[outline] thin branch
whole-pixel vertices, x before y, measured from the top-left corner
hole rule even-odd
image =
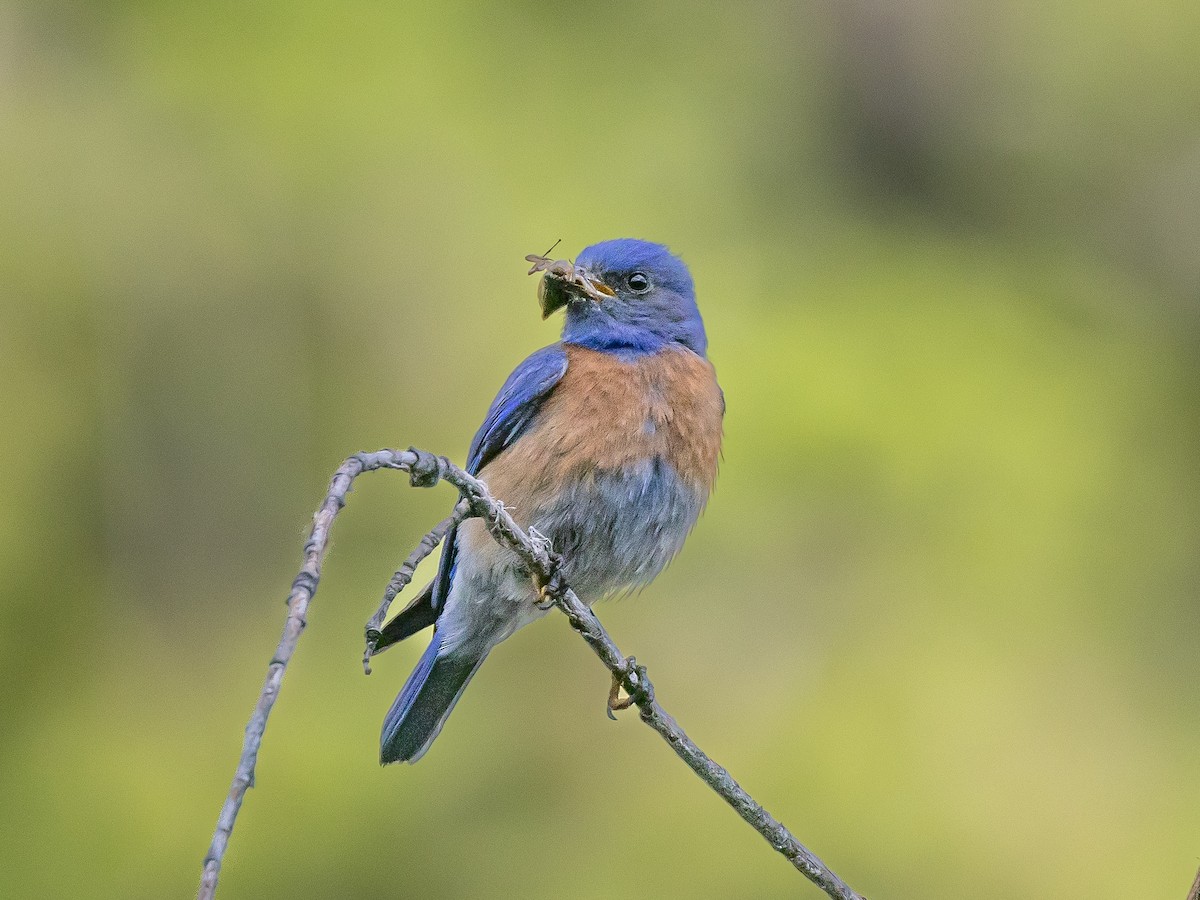
[[[410,555],[389,581],[379,608],[365,626],[366,644],[363,658],[364,674],[371,674],[370,659],[375,653],[385,618],[394,599],[410,582],[418,565],[433,552],[450,530],[462,522],[470,513],[470,505],[464,500],[460,500],[452,514],[427,533]]]
[[[444,458],[412,449],[404,452],[388,450],[357,454],[346,461],[335,476],[325,501],[314,518],[313,531],[305,550],[305,563],[289,597],[289,612],[283,639],[271,663],[263,693],[247,727],[243,754],[206,860],[199,898],[212,898],[223,855],[246,789],[253,784],[254,765],[266,720],[278,690],[279,683],[303,626],[305,612],[316,588],[330,527],[355,477],[365,471],[386,468],[408,470],[413,486],[428,487],[443,479],[456,487],[472,514],[483,518],[495,538],[520,556],[549,599],[565,613],[572,627],[582,636],[639,709],[642,720],[660,734],[689,767],[798,870],[835,900],[863,900],[746,792],[725,769],[705,755],[654,699],[653,687],[644,668],[622,654],[593,613],[560,578],[557,559],[543,541],[530,539],[482,483]],[[425,540],[438,532],[440,525]]]
[[[205,859],[197,900],[213,900],[221,866],[246,790],[253,785],[256,762],[267,720],[276,700],[285,671],[306,624],[308,606],[312,600],[319,582],[322,564],[334,519],[343,506],[355,478],[363,472],[386,467],[401,468],[416,461],[417,454],[386,450],[375,453],[359,453],[347,459],[335,473],[324,501],[314,516],[312,529],[304,550],[304,563],[293,583],[287,602],[288,611],[282,636],[268,667],[266,679],[258,701],[247,725],[240,759],[228,794],[218,818],[210,849]]]
[[[556,560],[542,541],[533,541],[518,526],[501,502],[492,497],[483,484],[444,458],[420,452],[416,470],[432,475],[433,471],[459,489],[461,495],[486,522],[494,537],[516,552],[553,601],[566,615],[572,627],[581,635],[638,707],[643,721],[657,732],[689,767],[798,870],[835,900],[863,900],[859,896],[743,789],[725,769],[706,755],[654,699],[653,685],[632,657],[625,657],[587,605],[561,580]]]
[[[1200,871],[1198,871],[1197,875],[1188,895],[1187,900],[1200,900]]]

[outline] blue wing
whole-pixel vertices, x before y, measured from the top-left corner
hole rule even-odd
[[[538,350],[521,363],[509,377],[492,403],[483,423],[473,439],[468,454],[467,471],[475,476],[486,464],[523,434],[545,398],[566,373],[568,356],[560,343]]]
[[[567,369],[567,355],[561,344],[554,344],[537,351],[524,360],[511,374],[492,403],[482,424],[473,439],[468,452],[467,471],[474,476],[490,461],[519,438],[529,426],[544,400],[562,378]],[[455,528],[447,537],[431,599],[433,608],[440,609],[447,595],[457,549]]]
[[[405,609],[383,628],[376,652],[429,625],[436,624],[433,639],[385,718],[381,739],[381,763],[418,760],[438,734],[462,692],[486,655],[486,649],[474,655],[443,655],[436,622],[444,606],[453,576],[457,551],[455,528],[447,536],[436,579]],[[539,350],[523,361],[504,383],[473,440],[468,455],[467,471],[476,475],[491,460],[517,440],[529,427],[545,399],[567,371],[567,356],[561,344]]]
[[[537,351],[524,360],[511,374],[493,401],[483,422],[473,439],[468,452],[467,471],[474,476],[489,462],[518,439],[529,426],[545,398],[560,381],[567,369],[567,355],[561,344],[554,344]],[[442,557],[432,599],[434,609],[440,608],[448,590],[456,550],[455,535],[453,531],[447,538],[446,547]]]
[[[509,377],[492,403],[482,424],[472,441],[468,454],[467,471],[475,476],[490,461],[519,438],[529,426],[545,398],[562,378],[567,368],[567,355],[560,343],[538,350],[521,363]],[[389,646],[434,623],[448,593],[457,549],[455,528],[447,535],[437,574],[433,582],[383,628],[376,652],[381,652]]]

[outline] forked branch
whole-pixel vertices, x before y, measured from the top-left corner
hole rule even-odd
[[[208,900],[214,896],[221,864],[246,790],[253,784],[255,766],[267,718],[276,698],[282,678],[306,621],[307,609],[316,589],[333,519],[342,507],[355,478],[363,472],[386,468],[407,471],[414,486],[429,487],[444,479],[458,490],[462,499],[453,516],[431,531],[390,583],[381,614],[411,576],[417,562],[432,551],[453,522],[466,514],[483,518],[495,539],[518,555],[544,590],[545,596],[566,615],[572,627],[581,635],[612,674],[614,686],[610,709],[620,686],[640,712],[641,719],[663,737],[680,758],[801,873],[836,900],[863,900],[746,792],[723,767],[711,760],[658,704],[644,667],[622,654],[593,613],[560,577],[556,559],[544,541],[530,538],[479,481],[443,457],[411,449],[407,451],[384,450],[353,455],[335,473],[326,498],[315,515],[312,532],[304,550],[304,564],[292,587],[283,636],[268,668],[266,682],[246,730],[242,754],[206,858],[198,898]],[[372,651],[369,629],[367,655]],[[377,628],[384,615],[373,621]]]

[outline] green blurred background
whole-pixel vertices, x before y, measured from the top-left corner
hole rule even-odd
[[[0,472],[0,864],[6,897],[150,898],[191,896],[282,618],[309,518],[339,461],[358,449],[415,444],[459,458],[499,383],[526,353],[555,339],[557,322],[541,323],[523,255],[627,234],[668,242],[692,264],[729,410],[723,472],[709,511],[676,564],[639,598],[600,609],[619,645],[649,664],[661,698],[694,738],[863,894],[886,898],[1182,898],[1200,860],[1200,688],[1197,684],[1200,350],[1200,6],[1190,0],[977,3],[840,0],[761,4],[244,2],[0,2]],[[632,718],[605,720],[606,673],[559,616],[524,631],[492,657],[431,754],[415,768],[376,765],[379,722],[421,648],[405,645],[361,675],[361,630],[393,568],[452,501],[448,489],[412,491],[397,474],[364,477],[339,524],[309,628],[287,677],[223,874],[221,897],[820,897]]]

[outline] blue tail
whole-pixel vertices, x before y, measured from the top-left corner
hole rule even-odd
[[[486,657],[486,651],[481,655],[457,655],[437,656],[442,643],[436,629],[433,638],[384,720],[381,739],[381,765],[401,761],[414,763],[421,758],[435,739],[468,683]]]

